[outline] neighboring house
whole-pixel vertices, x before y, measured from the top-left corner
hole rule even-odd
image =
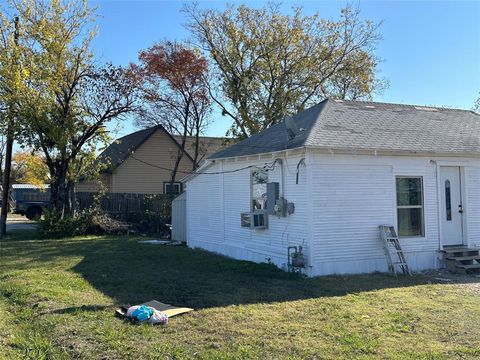
[[[180,181],[189,172],[193,170],[193,138],[187,138],[186,151],[180,162],[173,189],[171,189],[171,171],[174,167],[180,145],[181,138],[170,135],[161,125],[141,130],[117,139],[99,155],[98,160],[109,164],[109,168],[101,172],[101,182],[107,192],[124,193],[141,193],[150,194],[181,193],[183,185]],[[201,152],[199,163],[208,155],[222,148],[225,138],[201,137],[199,141]],[[76,185],[76,192],[94,192],[99,190],[99,181],[82,181]]]
[[[412,270],[439,268],[440,250],[450,245],[480,246],[480,116],[472,111],[404,105],[336,100],[325,100],[319,104],[254,136],[212,155],[204,166],[187,179],[187,242],[190,247],[201,248],[236,258],[260,262],[270,261],[280,267],[287,266],[287,246],[302,246],[306,257],[306,274],[311,276],[338,273],[363,273],[388,270],[384,250],[379,233],[378,225],[393,225],[399,233],[400,242]]]

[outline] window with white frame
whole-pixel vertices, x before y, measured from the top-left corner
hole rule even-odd
[[[164,194],[175,194],[173,195],[180,194],[182,191],[182,184],[179,182],[175,182],[172,184],[171,182],[164,182]]]
[[[396,178],[397,215],[398,227],[398,232],[399,236],[406,237],[424,236],[424,209],[423,186],[423,177],[408,177],[400,176]]]
[[[259,169],[256,169],[251,172],[251,200],[252,211],[262,210],[266,210],[267,189],[268,175],[267,171]]]

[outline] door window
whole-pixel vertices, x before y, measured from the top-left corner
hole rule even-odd
[[[445,190],[446,216],[446,220],[451,222],[452,218],[451,199],[451,187],[450,180],[446,180],[445,183]]]

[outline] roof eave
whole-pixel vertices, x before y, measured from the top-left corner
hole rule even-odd
[[[240,155],[225,157],[211,158],[207,160],[211,162],[218,160],[224,160],[241,158],[265,156],[271,154],[273,155],[285,152],[298,150],[299,149],[311,149],[331,154],[358,155],[374,155],[409,156],[421,156],[454,157],[469,157],[476,158],[480,157],[480,152],[433,152],[398,149],[372,149],[329,147],[307,145],[303,146],[275,151],[260,153]]]
[[[234,159],[252,157],[260,157],[270,155],[274,156],[285,152],[295,152],[302,149],[306,148],[307,147],[303,145],[301,146],[273,151],[258,153],[239,155],[225,157],[221,157],[208,159],[210,161]]]
[[[399,149],[372,149],[331,147],[313,146],[309,145],[307,148],[331,154],[361,155],[374,155],[409,156],[426,156],[449,157],[468,157],[477,158],[480,156],[480,152],[463,152],[453,151],[449,152],[429,151],[422,151]]]

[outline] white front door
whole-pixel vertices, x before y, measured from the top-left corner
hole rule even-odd
[[[461,179],[460,167],[447,166],[449,167],[441,167],[440,170],[441,216],[442,226],[442,242],[444,246],[455,245],[463,245],[463,221],[462,217],[463,213]]]

